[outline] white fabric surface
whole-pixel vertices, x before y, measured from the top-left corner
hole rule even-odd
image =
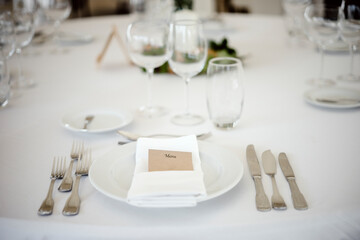
[[[196,206],[198,197],[206,197],[206,191],[203,178],[203,172],[201,168],[201,163],[196,136],[190,135],[188,136],[172,139],[139,138],[136,147],[136,164],[131,186],[129,190],[127,198],[130,204],[141,207],[191,207]],[[149,149],[175,151],[192,152],[192,157],[193,171],[162,171],[148,172],[148,155]]]
[[[193,127],[181,127],[171,124],[170,117],[184,110],[184,83],[178,76],[163,74],[154,76],[154,102],[168,108],[169,114],[158,119],[144,119],[136,115],[136,109],[146,102],[146,75],[135,66],[128,65],[117,42],[112,42],[101,66],[97,67],[95,61],[115,23],[120,33],[124,38],[126,26],[130,19],[125,16],[70,20],[61,25],[61,30],[92,34],[95,40],[91,44],[73,47],[59,48],[50,43],[25,49],[22,61],[24,72],[37,81],[37,87],[19,92],[19,97],[13,99],[7,108],[0,110],[0,239],[297,239],[359,239],[360,233],[360,147],[360,109],[338,110],[314,107],[304,102],[303,93],[312,87],[306,84],[306,80],[318,74],[320,57],[312,45],[293,43],[288,37],[281,17],[230,14],[221,16],[225,24],[235,30],[228,34],[229,44],[241,53],[250,54],[245,62],[245,94],[244,110],[238,127],[230,131],[217,130],[208,120],[203,124]],[[224,195],[200,203],[193,208],[156,209],[138,208],[107,197],[93,188],[87,178],[81,178],[79,192],[82,203],[79,216],[65,217],[60,213],[70,193],[61,193],[56,190],[60,182],[55,182],[54,195],[55,204],[53,216],[39,217],[36,212],[47,192],[53,156],[69,156],[73,139],[84,140],[93,150],[93,158],[97,159],[117,146],[117,141],[125,140],[114,132],[99,134],[73,133],[60,126],[61,117],[77,108],[126,109],[134,113],[134,121],[123,130],[144,134],[163,132],[187,135],[211,130],[212,136],[205,141],[227,148],[238,155],[245,167],[244,176],[236,187]],[[297,211],[293,208],[289,187],[278,165],[276,178],[280,192],[288,206],[286,211],[257,212],[255,206],[255,188],[247,167],[245,149],[248,144],[254,144],[258,157],[267,149],[271,149],[275,156],[285,151],[295,172],[299,187],[309,204],[309,210]],[[190,85],[191,110],[206,117],[205,76],[192,78]],[[324,69],[325,77],[334,77],[349,72],[349,55],[345,53],[325,54]],[[272,190],[270,177],[263,175],[264,189],[270,199]],[[355,54],[355,72],[360,75],[359,54]],[[356,84],[348,85],[354,89],[360,87]],[[16,69],[13,61],[11,66]]]

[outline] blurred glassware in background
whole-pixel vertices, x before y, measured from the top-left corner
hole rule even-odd
[[[360,76],[354,74],[354,52],[356,49],[357,45],[360,41],[360,4],[358,5],[351,4],[347,5],[345,1],[343,1],[341,6],[339,9],[339,24],[338,24],[342,40],[346,42],[349,46],[350,60],[350,72],[346,75],[338,76],[338,80],[343,81],[348,81],[352,82],[356,81],[360,81]]]
[[[230,129],[236,127],[239,121],[242,112],[244,99],[243,78],[244,77],[242,64],[239,59],[227,57],[223,57],[219,58],[214,58],[210,60],[207,72],[207,105],[210,119],[216,127],[224,129]]]
[[[8,103],[10,95],[10,83],[9,76],[6,63],[6,58],[3,53],[4,52],[0,51],[0,107],[5,107]]]
[[[36,84],[30,77],[24,76],[22,66],[22,49],[29,45],[34,35],[35,28],[34,25],[34,16],[36,9],[36,4],[35,0],[13,0],[13,10],[12,14],[14,25],[15,38],[16,42],[15,46],[15,50],[17,58],[17,75],[13,81],[12,79],[12,87],[17,88],[25,88],[32,87]]]
[[[39,17],[45,17],[46,21],[54,27],[54,39],[57,40],[59,36],[59,30],[61,23],[67,19],[70,15],[72,9],[71,4],[69,0],[37,0],[38,3],[40,7]]]
[[[319,77],[314,79],[310,80],[310,83],[319,87],[332,85],[336,83],[332,79],[324,78],[323,74],[324,64],[324,51],[327,46],[337,41],[339,37],[338,28],[338,7],[327,6],[323,4],[315,4],[307,7],[304,15],[306,20],[305,23],[305,32],[309,39],[317,45],[320,52],[321,59],[320,66]]]
[[[171,119],[172,123],[179,125],[196,125],[203,122],[204,118],[198,115],[190,113],[189,106],[190,102],[189,95],[189,85],[191,78],[201,72],[204,67],[207,57],[207,40],[203,30],[203,27],[201,22],[197,20],[177,20],[172,23],[170,28],[171,48],[171,55],[169,60],[169,64],[172,70],[184,80],[185,84],[186,106],[185,113],[176,115]]]
[[[306,36],[304,32],[304,27],[305,21],[304,14],[306,7],[310,5],[311,4],[311,0],[282,0],[282,6],[284,10],[285,14],[285,26],[288,32],[289,36],[297,40],[301,40],[306,39]]]
[[[170,22],[172,15],[173,12],[175,8],[174,5],[174,0],[130,0],[130,3],[131,11],[135,16],[136,19],[141,20],[151,19],[152,20],[164,20],[168,22]]]
[[[13,19],[10,12],[6,11],[7,12],[0,13],[0,51],[2,52],[2,56],[6,59],[8,59],[14,54],[15,50],[15,37]]]
[[[130,57],[135,64],[146,69],[148,75],[147,88],[147,101],[146,105],[140,108],[140,113],[145,117],[150,118],[164,115],[166,112],[165,108],[153,105],[152,93],[152,89],[154,69],[164,64],[169,58],[170,51],[169,46],[169,26],[167,22],[159,20],[149,20],[137,21],[129,25],[127,31],[127,43]]]

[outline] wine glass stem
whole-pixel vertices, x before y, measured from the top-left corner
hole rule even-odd
[[[150,107],[154,106],[153,105],[152,100],[153,100],[152,93],[152,87],[153,79],[154,69],[152,68],[147,68],[146,71],[148,76],[147,87],[147,105],[145,106]]]
[[[22,51],[21,47],[17,47],[19,48],[16,48],[17,64],[18,74],[17,84],[22,84],[19,82],[21,82],[23,78],[22,67],[22,59],[21,55]]]
[[[354,45],[352,44],[349,45],[350,61],[350,75],[353,75],[353,65],[354,53],[353,49]]]
[[[320,65],[319,78],[320,80],[323,79],[323,70],[324,66],[323,68],[324,64],[324,49],[322,45],[319,46],[320,56]]]
[[[189,90],[190,77],[184,77],[185,85],[185,97],[186,105],[185,114],[188,115],[190,114],[189,105],[190,105]]]
[[[54,26],[54,37],[57,38],[59,33],[59,30],[61,22],[59,21],[55,21]]]

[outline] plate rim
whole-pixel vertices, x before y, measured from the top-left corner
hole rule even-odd
[[[74,111],[69,112],[63,115],[60,121],[60,123],[64,128],[74,132],[91,133],[102,133],[109,132],[114,130],[119,129],[128,125],[132,122],[133,122],[134,118],[133,114],[129,111],[121,109],[116,109],[118,110],[112,109],[106,109],[94,108],[92,109],[86,109]],[[82,113],[85,113],[88,112],[91,114],[91,112],[109,112],[116,113],[116,115],[123,115],[125,120],[124,123],[120,124],[116,126],[104,129],[97,129],[93,130],[89,129],[84,130],[84,129],[75,128],[66,123],[64,120],[67,116],[74,115]]]
[[[226,185],[226,186],[215,192],[210,195],[205,196],[207,197],[198,198],[196,202],[201,202],[209,200],[220,196],[224,194],[234,188],[240,181],[243,177],[244,173],[244,167],[243,163],[240,158],[236,154],[229,150],[221,146],[217,145],[207,142],[198,140],[199,148],[199,152],[201,155],[201,148],[204,148],[207,144],[207,147],[213,148],[214,146],[217,148],[227,152],[234,156],[234,158],[237,158],[239,172],[237,172],[235,177],[233,178],[231,182]],[[98,191],[108,197],[122,202],[128,203],[126,198],[123,198],[110,193],[101,189],[98,185],[94,180],[92,176],[92,172],[94,171],[94,166],[96,166],[96,162],[101,161],[102,157],[110,153],[112,151],[116,148],[113,149],[104,154],[100,157],[95,160],[92,165],[89,171],[89,179],[92,186]],[[131,147],[136,148],[136,142],[125,144],[130,148]],[[207,187],[205,184],[205,188],[207,191]],[[116,146],[119,147],[125,147],[123,146]],[[112,160],[113,162],[117,160]],[[206,174],[204,171],[204,175]]]

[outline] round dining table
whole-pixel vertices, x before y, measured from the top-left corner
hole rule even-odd
[[[306,39],[296,40],[288,36],[282,16],[227,14],[220,14],[216,23],[204,29],[209,38],[220,42],[224,37],[242,58],[244,69],[244,86],[245,96],[242,114],[238,125],[235,129],[225,130],[216,128],[209,119],[206,102],[207,74],[195,76],[190,83],[190,111],[205,117],[203,124],[192,126],[179,126],[171,123],[171,117],[185,110],[184,82],[178,75],[164,73],[155,74],[153,81],[153,102],[167,110],[165,115],[157,118],[143,118],[137,109],[147,102],[146,75],[140,68],[129,62],[126,44],[126,27],[135,19],[128,15],[71,19],[61,24],[60,31],[89,37],[80,42],[57,42],[53,40],[30,45],[23,53],[22,64],[25,75],[35,81],[36,86],[26,89],[14,90],[8,105],[0,110],[0,239],[209,239],[360,239],[360,110],[358,102],[348,107],[327,103],[322,104],[307,98],[309,91],[338,91],[343,90],[360,91],[360,83],[336,81],[337,77],[348,72],[350,59],[346,49],[330,49],[324,53],[324,76],[335,80],[336,84],[330,87],[318,88],[308,83],[310,79],[318,76],[320,65],[320,54],[316,47]],[[212,136],[200,141],[204,144],[225,149],[241,163],[243,172],[239,172],[235,183],[216,196],[197,203],[196,207],[172,208],[146,208],[129,205],[125,199],[117,199],[96,188],[90,180],[94,176],[81,177],[79,191],[81,206],[79,214],[75,216],[63,216],[62,210],[70,193],[57,191],[60,181],[56,181],[53,194],[55,204],[52,215],[38,216],[38,210],[46,195],[50,182],[49,178],[54,157],[66,157],[68,165],[73,141],[84,142],[85,147],[91,148],[93,163],[99,163],[107,154],[137,143],[119,144],[128,141],[117,133],[118,129],[146,136],[157,133],[188,135],[210,131]],[[277,161],[277,170],[276,178],[279,190],[287,206],[286,210],[257,211],[255,200],[256,191],[246,158],[246,147],[253,144],[261,167],[262,181],[266,195],[271,199],[273,190],[270,177],[263,172],[261,154],[270,149],[277,160],[279,153],[285,152],[294,171],[299,188],[308,203],[308,210],[295,210],[289,185]],[[86,111],[121,113],[131,114],[127,124],[102,131],[87,132],[68,127],[64,122],[67,117]],[[96,59],[102,51],[113,29],[117,30],[118,38],[113,36],[100,64]],[[133,169],[122,168],[117,170],[120,179],[125,175],[131,178]],[[360,74],[359,51],[355,56],[355,73]],[[220,166],[217,170],[220,179],[227,170]],[[9,65],[15,71],[16,59],[12,59]],[[115,176],[103,175],[104,180]],[[213,161],[222,161],[221,156]]]

